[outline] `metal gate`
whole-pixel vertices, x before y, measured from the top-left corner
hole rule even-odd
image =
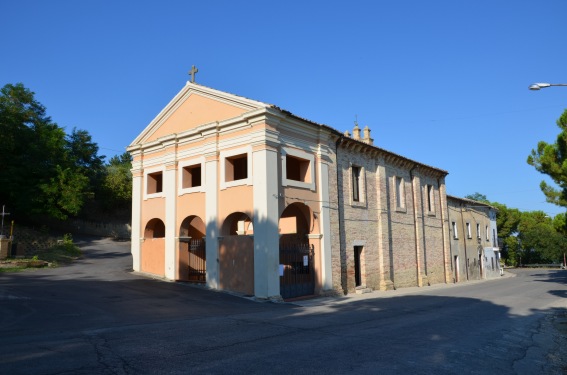
[[[189,250],[188,273],[188,280],[191,282],[202,283],[206,283],[206,248],[204,239],[191,239],[189,243]]]
[[[307,243],[299,243],[295,244],[280,244],[280,293],[283,299],[287,299],[314,294],[315,286],[314,257],[314,246]]]

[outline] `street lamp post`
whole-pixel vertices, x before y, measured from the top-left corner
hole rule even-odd
[[[533,90],[535,91],[552,86],[567,86],[567,84],[561,84],[541,83],[535,83],[529,86],[529,90]]]

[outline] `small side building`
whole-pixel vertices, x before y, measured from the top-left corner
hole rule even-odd
[[[469,199],[447,195],[448,213],[450,225],[451,261],[451,266],[454,282],[464,282],[470,280],[477,280],[497,277],[501,275],[500,256],[500,250],[497,245],[496,215],[497,209],[491,205]]]

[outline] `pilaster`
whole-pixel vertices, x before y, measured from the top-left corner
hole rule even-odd
[[[253,180],[254,224],[254,288],[255,296],[261,298],[280,298],[279,271],[279,241],[278,222],[279,218],[278,187],[278,154],[277,150],[265,146],[256,148],[253,152]]]
[[[165,278],[175,281],[178,257],[178,247],[176,247],[176,234],[177,230],[176,213],[177,179],[177,162],[169,160],[166,164],[163,181],[163,189],[165,201],[165,271]]]
[[[378,164],[376,169],[377,199],[377,206],[379,214],[377,229],[378,247],[378,265],[379,273],[378,278],[379,286],[379,290],[387,290],[388,288],[385,276],[384,263],[384,253],[389,254],[390,250],[389,231],[389,219],[388,214],[389,210],[388,205],[388,191],[386,171],[383,164]]]
[[[132,207],[131,230],[131,251],[133,262],[133,270],[139,272],[141,269],[141,248],[142,238],[141,207],[143,196],[142,188],[143,186],[143,171],[141,168],[140,163],[133,162],[132,175]]]
[[[219,271],[218,250],[219,238],[218,207],[218,192],[219,188],[218,179],[218,166],[219,160],[217,151],[205,155],[206,159],[205,164],[205,214],[206,236],[206,285],[213,289],[219,289]]]
[[[331,241],[330,211],[329,188],[329,167],[327,163],[323,163],[319,158],[319,175],[320,206],[321,218],[320,216],[322,238],[320,252],[321,252],[322,288],[324,290],[329,290],[333,288],[332,277]]]
[[[415,242],[415,251],[416,273],[417,284],[419,287],[423,286],[422,273],[421,245],[420,216],[421,197],[420,190],[420,180],[418,176],[412,175],[411,170],[410,170],[412,193],[413,217],[414,230]]]

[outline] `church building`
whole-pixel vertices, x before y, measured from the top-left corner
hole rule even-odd
[[[289,299],[311,295],[363,292],[452,282],[448,212],[445,182],[446,171],[407,158],[374,146],[367,127],[361,131],[356,124],[352,135],[300,117],[273,105],[188,82],[183,88],[127,148],[133,158],[132,255],[134,271],[166,279],[204,284],[208,287],[266,299]]]

